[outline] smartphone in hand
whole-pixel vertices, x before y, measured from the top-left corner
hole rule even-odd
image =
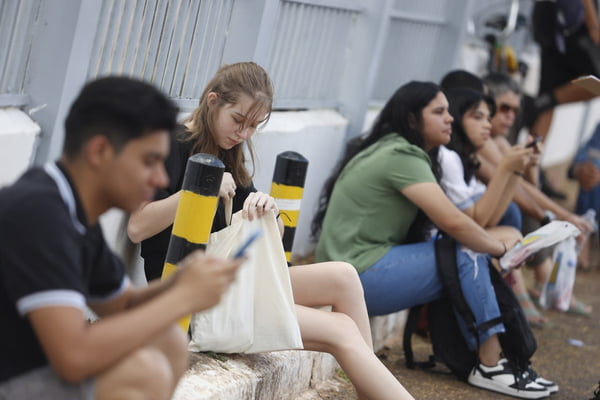
[[[526,148],[537,147],[537,143],[541,140],[541,137],[539,136],[535,136],[532,141],[525,146]]]
[[[234,254],[233,258],[239,258],[243,256],[250,245],[258,238],[262,235],[262,231],[261,230],[257,230],[253,232],[252,232],[245,241]]]

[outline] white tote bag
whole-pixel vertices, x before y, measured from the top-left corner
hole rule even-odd
[[[255,218],[252,222],[242,218],[241,211],[232,216],[231,225],[217,232],[211,234],[207,247],[207,254],[223,257],[230,257],[251,233],[258,229],[262,229],[262,234],[250,247],[246,253],[247,260],[238,272],[236,280],[230,287],[218,305],[210,309],[192,316],[191,325],[192,338],[188,349],[192,351],[210,351],[226,353],[250,353],[303,348],[295,310],[288,268],[282,243],[274,213],[269,211],[263,218]]]

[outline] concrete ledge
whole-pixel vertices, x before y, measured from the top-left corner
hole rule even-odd
[[[370,319],[371,329],[373,339],[374,351],[378,351],[382,349],[386,346],[391,346],[394,341],[401,340],[409,310],[402,310],[402,311],[384,316],[373,317]]]
[[[247,355],[218,355],[225,360],[216,359],[201,353],[193,353],[190,367],[180,382],[172,400],[204,400],[259,399],[263,400],[276,399],[320,399],[315,389],[333,377],[337,364],[334,358],[328,354],[305,351],[284,351],[277,352]]]
[[[338,364],[330,354],[306,351],[282,351],[277,352],[247,355],[235,354],[220,355],[213,357],[203,353],[192,353],[190,367],[180,382],[172,400],[251,400],[291,399],[314,400],[320,399],[316,389],[334,384],[333,380]],[[389,315],[371,318],[372,332],[376,351],[400,337],[403,331],[407,313],[403,311]]]

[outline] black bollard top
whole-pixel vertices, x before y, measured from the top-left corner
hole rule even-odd
[[[222,161],[216,157],[205,153],[198,153],[189,157],[186,165],[186,169],[182,185],[182,189],[196,193],[205,196],[218,196],[220,186],[225,167]]]
[[[299,153],[291,151],[287,151],[279,154],[277,158],[273,178],[273,182],[289,186],[304,187],[305,180],[308,166],[308,160]]]

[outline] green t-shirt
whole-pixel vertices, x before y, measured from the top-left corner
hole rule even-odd
[[[402,243],[405,239],[409,228],[417,214],[418,208],[399,191],[413,184],[424,182],[436,182],[428,154],[420,147],[410,144],[402,137],[394,133],[390,133],[355,156],[345,167],[336,182],[323,223],[322,232],[317,246],[316,255],[318,261],[345,261],[353,264],[358,271],[362,272],[379,260],[392,246]]]

